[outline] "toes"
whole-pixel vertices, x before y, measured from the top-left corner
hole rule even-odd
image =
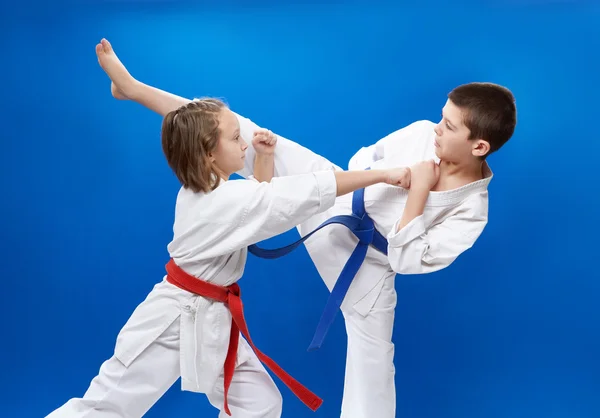
[[[103,38],[101,41],[101,43],[103,47],[105,52],[108,53],[112,51],[112,47],[110,43],[107,39]]]

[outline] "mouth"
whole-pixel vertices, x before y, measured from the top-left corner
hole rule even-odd
[[[437,140],[434,140],[434,144],[436,147],[440,147],[439,142],[438,144]]]

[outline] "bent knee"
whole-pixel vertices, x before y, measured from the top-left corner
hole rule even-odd
[[[283,407],[283,399],[281,393],[274,383],[273,386],[269,392],[268,401],[268,407],[272,413],[272,417],[277,417],[281,416],[282,411]]]
[[[257,398],[257,411],[256,417],[274,418],[280,418],[282,414],[283,404],[283,399],[281,394],[276,385],[273,382],[273,386],[262,392],[258,398],[260,398],[259,402]]]

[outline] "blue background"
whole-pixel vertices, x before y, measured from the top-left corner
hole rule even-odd
[[[513,139],[489,161],[496,175],[491,185],[490,223],[475,246],[448,269],[428,276],[398,276],[395,332],[398,417],[492,418],[499,417],[590,418],[600,416],[599,314],[597,187],[599,63],[600,7],[581,2],[458,2],[444,6],[428,0],[418,6],[366,2],[246,2],[116,1],[26,3],[0,7],[0,92],[1,279],[0,417],[43,417],[71,397],[82,395],[103,361],[111,355],[117,333],[137,305],[163,276],[178,184],[164,161],[159,142],[161,117],[133,103],[113,100],[108,80],[96,61],[94,46],[103,36],[109,39],[132,74],[144,82],[187,97],[214,95],[226,99],[235,111],[322,154],[344,167],[354,151],[417,119],[437,120],[449,89],[468,81],[491,81],[508,86],[516,95],[520,119]],[[268,262],[250,257],[243,285],[252,338],[293,375],[326,400],[319,412],[312,414],[277,380],[284,397],[284,417],[338,417],[341,402],[346,339],[341,315],[320,352],[305,352],[328,294],[303,248],[283,259]],[[203,395],[180,392],[179,380],[146,416],[218,416]],[[272,243],[288,242],[297,235],[292,230]]]

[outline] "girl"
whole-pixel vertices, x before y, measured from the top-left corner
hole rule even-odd
[[[50,418],[68,417],[107,418],[143,416],[178,378],[182,378],[182,389],[206,394],[210,402],[224,414],[242,418],[281,416],[282,400],[278,389],[261,363],[265,363],[314,411],[322,402],[255,348],[246,329],[237,282],[243,274],[248,246],[279,234],[332,207],[337,197],[377,183],[408,187],[411,173],[405,168],[344,172],[329,170],[273,179],[269,182],[259,182],[253,179],[229,181],[230,176],[244,167],[245,150],[249,147],[241,136],[238,118],[220,100],[202,99],[191,102],[164,116],[161,137],[163,150],[169,165],[182,185],[176,200],[173,240],[167,245],[170,257],[165,277],[136,309],[117,337],[114,355],[104,363],[82,398],[74,398],[50,414]],[[273,173],[272,159],[266,158],[261,168],[261,155],[271,155],[277,138],[267,130],[258,130],[252,141],[257,153],[255,161],[257,172]],[[239,339],[239,330],[247,339]]]

